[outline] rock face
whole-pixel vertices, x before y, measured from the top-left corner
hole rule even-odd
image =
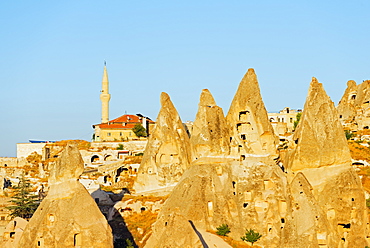
[[[339,103],[337,108],[340,120],[344,126],[352,130],[356,131],[358,130],[369,129],[370,125],[370,81],[368,80],[358,85],[357,86],[356,82],[351,80],[347,84],[347,88],[342,98]]]
[[[304,107],[304,111],[296,130],[293,139],[296,145],[292,158],[290,160],[290,164],[289,169],[296,171],[308,168],[319,168],[324,166],[348,164],[351,162],[351,159],[346,139],[335,108],[333,103],[324,91],[322,84],[318,82],[316,78],[313,78],[311,82],[307,99]]]
[[[28,223],[28,221],[24,219],[19,217],[15,217],[12,221],[11,220],[5,228],[3,238],[3,242],[0,241],[0,246],[4,248],[15,248],[20,247],[19,245],[19,241],[21,237],[24,230]]]
[[[293,197],[293,205],[300,211],[293,211],[297,216],[301,212],[302,218],[294,218],[297,222],[297,230],[310,228],[303,233],[311,240],[315,240],[314,233],[317,233],[317,243],[329,247],[364,247],[366,243],[365,239],[367,216],[364,192],[359,178],[351,166],[351,158],[345,136],[334,105],[319,82],[313,77],[302,116],[293,138],[296,144],[292,151],[288,164],[288,177],[295,177],[290,184]],[[298,186],[307,188],[300,190],[306,199],[294,192]],[[311,191],[306,189],[312,187]]]
[[[84,164],[76,146],[68,144],[62,153],[59,160],[52,166],[50,179],[49,183],[50,187],[47,197],[43,200],[31,219],[24,232],[19,243],[19,247],[84,247],[113,247],[113,241],[111,229],[103,215],[100,211],[95,202],[85,188],[78,182],[78,178],[82,172]]]
[[[193,125],[193,129],[190,141],[193,148],[195,160],[202,157],[217,156],[225,156],[229,154],[229,137],[228,130],[226,124],[226,120],[224,116],[222,108],[216,105],[215,101],[208,89],[204,89],[201,94],[196,117]]]
[[[237,91],[231,104],[227,117],[227,122],[230,130],[231,154],[235,156],[241,156],[243,160],[246,154],[250,153],[259,154],[269,154],[275,156],[277,153],[277,140],[272,127],[268,119],[267,113],[261,96],[256,74],[253,69],[249,69],[240,83]]]
[[[359,178],[351,167],[348,147],[333,104],[318,81],[313,78],[302,117],[294,138],[298,142],[290,151],[287,172],[284,173],[274,161],[271,155],[274,151],[274,134],[262,130],[269,130],[267,116],[263,121],[263,114],[253,114],[264,112],[262,100],[256,105],[257,100],[251,96],[244,101],[246,107],[242,107],[238,99],[244,97],[238,93],[233,102],[233,111],[229,111],[229,119],[235,122],[232,130],[238,142],[242,142],[237,135],[237,124],[250,123],[251,129],[241,133],[254,135],[254,142],[245,141],[245,147],[242,143],[244,160],[234,156],[224,157],[205,156],[206,151],[202,152],[204,156],[192,162],[190,168],[186,171],[162,208],[153,227],[153,232],[145,247],[213,247],[214,244],[205,242],[201,234],[208,230],[214,230],[222,224],[227,224],[231,231],[228,236],[238,241],[245,233],[245,228],[253,229],[263,235],[257,244],[263,247],[300,248],[313,247],[317,248],[330,247],[364,247],[368,245],[365,239],[366,235],[367,213],[364,194]],[[253,71],[249,70],[239,89],[246,87],[246,82],[256,82]],[[247,112],[250,117],[243,117]]]
[[[214,229],[223,224],[227,224],[232,231],[227,235],[238,241],[245,234],[245,228],[251,228],[262,234],[265,239],[257,244],[278,247],[281,240],[280,234],[282,225],[281,220],[286,218],[287,214],[286,204],[289,200],[284,183],[284,175],[280,168],[271,160],[252,157],[241,164],[239,161],[224,159],[211,161],[200,158],[184,175],[181,181],[174,189],[169,198],[164,204],[153,228],[153,233],[145,247],[203,247],[201,238],[196,233]],[[214,247],[213,244],[207,243],[208,247]]]
[[[163,188],[176,185],[184,172],[189,166],[192,154],[189,137],[175,108],[167,94],[163,92],[161,95],[161,109],[158,115],[155,127],[152,134],[149,138],[140,167],[138,172],[137,179],[134,185],[134,189],[138,192]]]

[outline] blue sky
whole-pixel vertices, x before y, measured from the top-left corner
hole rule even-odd
[[[99,98],[104,60],[107,61],[110,84],[110,119],[118,117],[126,112],[130,114],[141,113],[155,119],[159,110],[159,95],[163,91],[169,94],[183,121],[194,120],[200,93],[203,88],[208,88],[226,114],[239,83],[248,68],[255,68],[259,81],[262,95],[268,112],[278,111],[284,107],[299,108],[303,107],[311,77],[315,76],[324,86],[331,99],[337,104],[345,89],[347,80],[355,80],[358,84],[369,77],[370,1],[207,1],[105,1],[76,1],[1,1],[0,6],[1,37],[0,41],[1,123],[0,156],[16,156],[16,143],[26,142],[30,139],[46,139],[50,140],[77,139],[90,140],[93,132],[91,125],[100,122],[101,114]]]

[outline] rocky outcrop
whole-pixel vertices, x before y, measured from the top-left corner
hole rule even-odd
[[[269,154],[273,156],[276,156],[277,139],[274,133],[274,131],[268,119],[267,113],[261,96],[256,74],[253,69],[249,69],[240,83],[237,91],[231,104],[227,117],[227,122],[230,130],[231,154],[245,159],[245,154],[251,153],[258,154]]]
[[[240,237],[244,235],[246,228],[251,228],[263,235],[264,239],[258,243],[270,247],[278,247],[281,240],[281,230],[288,215],[287,204],[289,200],[286,190],[283,173],[280,169],[272,160],[251,157],[241,163],[235,160],[225,159],[218,160],[214,157],[213,161],[201,158],[188,169],[180,182],[174,189],[169,198],[164,204],[153,228],[153,232],[145,247],[202,247],[202,237],[196,234],[209,230],[214,230],[222,224],[227,224],[232,231],[227,235],[234,239],[241,241]],[[207,243],[208,247],[213,247],[212,243]]]
[[[288,172],[283,172],[270,156],[274,151],[274,136],[268,132],[261,135],[260,130],[269,130],[268,123],[263,120],[263,114],[252,114],[264,112],[263,104],[259,97],[252,96],[246,97],[238,92],[233,102],[233,111],[229,111],[228,120],[234,121],[233,129],[235,140],[241,142],[239,131],[243,133],[243,129],[238,130],[239,124],[250,123],[251,129],[244,132],[255,138],[253,143],[247,139],[244,143],[237,143],[244,158],[240,160],[234,156],[224,157],[205,156],[194,161],[174,189],[162,208],[153,227],[153,232],[145,247],[205,247],[204,240],[201,234],[208,230],[214,230],[222,224],[227,224],[231,231],[228,236],[238,241],[248,227],[258,232],[263,236],[257,243],[263,247],[299,248],[314,247],[366,247],[366,226],[367,220],[364,192],[358,177],[351,166],[349,152],[336,110],[320,83],[313,78],[303,114],[294,137],[296,143],[288,157]],[[257,83],[253,70],[249,70],[239,89],[256,87]],[[247,107],[241,108],[241,101]],[[206,243],[210,248],[213,243]],[[269,141],[269,145],[261,145]]]
[[[343,129],[338,118],[338,115],[333,103],[327,95],[321,83],[318,82],[316,78],[313,78],[310,86],[309,91],[302,116],[294,134],[293,138],[295,145],[294,152],[289,162],[289,170],[296,171],[308,168],[318,168],[326,166],[349,164],[351,161],[349,150]]]
[[[164,91],[161,95],[161,109],[158,115],[155,128],[149,138],[134,186],[134,189],[138,192],[160,189],[176,185],[185,171],[189,166],[192,154],[189,137],[185,130],[182,122],[177,112],[168,95]]]
[[[24,231],[18,246],[23,248],[32,247],[95,247],[99,248],[113,247],[113,241],[112,232],[105,218],[90,195],[80,182],[78,182],[78,178],[83,170],[84,164],[76,146],[68,144],[57,161],[50,170],[49,193],[41,203]]]
[[[198,107],[198,111],[194,122],[192,134],[190,140],[194,153],[194,158],[197,159],[202,157],[217,156],[228,156],[230,147],[229,144],[229,137],[228,130],[226,124],[226,120],[224,116],[222,108],[216,105],[215,101],[208,89],[204,89],[201,94],[199,103]]]
[[[358,85],[352,80],[347,82],[347,88],[344,93],[337,107],[339,117],[343,125],[351,130],[356,131],[365,129],[369,129],[370,125],[370,81],[368,80]]]
[[[330,247],[364,247],[366,243],[365,238],[367,218],[367,212],[365,208],[365,197],[360,180],[351,165],[351,159],[345,136],[334,105],[319,82],[313,77],[302,116],[293,138],[296,144],[289,158],[288,169],[288,177],[292,178],[302,174],[298,184],[301,186],[309,183],[312,187],[312,194],[307,190],[301,190],[302,194],[306,194],[306,200],[302,201],[294,192],[297,188],[297,179],[292,181],[291,188],[295,204],[302,209],[311,206],[310,209],[319,208],[316,212],[307,210],[302,212],[306,221],[298,221],[297,228],[301,225],[312,228],[305,233],[314,237],[315,230],[318,244]],[[307,178],[307,182],[301,177]],[[316,220],[312,217],[316,215]]]
[[[28,221],[24,219],[19,217],[16,217],[12,220],[11,220],[5,228],[2,241],[2,243],[0,239],[0,246],[4,248],[15,248],[20,247],[19,242],[24,230],[26,227],[28,223]]]

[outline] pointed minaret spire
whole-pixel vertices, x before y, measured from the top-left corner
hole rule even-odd
[[[106,65],[106,61],[104,61],[104,69],[102,83],[102,88],[101,92],[100,97],[102,104],[102,113],[101,122],[104,123],[108,123],[109,119],[109,105],[110,97],[111,97],[109,93],[109,86],[108,75]]]

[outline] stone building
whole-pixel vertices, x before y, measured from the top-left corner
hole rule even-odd
[[[115,119],[109,121],[109,103],[111,96],[109,93],[109,84],[107,68],[105,63],[104,68],[102,83],[102,88],[100,96],[101,102],[101,123],[93,125],[94,130],[93,141],[121,141],[139,139],[132,130],[135,125],[140,124],[146,129],[148,136],[151,132],[152,127],[153,128],[155,123],[149,118],[144,116],[140,114],[134,115],[126,114],[119,117]]]
[[[288,107],[286,107],[282,110],[278,112],[280,113],[268,113],[268,117],[270,122],[273,127],[275,134],[279,136],[279,135],[283,135],[287,133],[291,133],[294,129],[294,123],[296,120],[297,114],[302,112],[303,111],[299,109],[297,110],[291,109]]]
[[[140,114],[136,115],[131,115],[125,114],[115,119],[111,120],[106,123],[104,123],[93,125],[94,131],[94,136],[93,140],[98,142],[101,141],[103,142],[108,141],[118,141],[135,140],[139,139],[132,130],[135,126],[135,125],[140,124],[147,130],[147,134],[150,135],[151,131],[156,123],[149,118],[141,115]]]

